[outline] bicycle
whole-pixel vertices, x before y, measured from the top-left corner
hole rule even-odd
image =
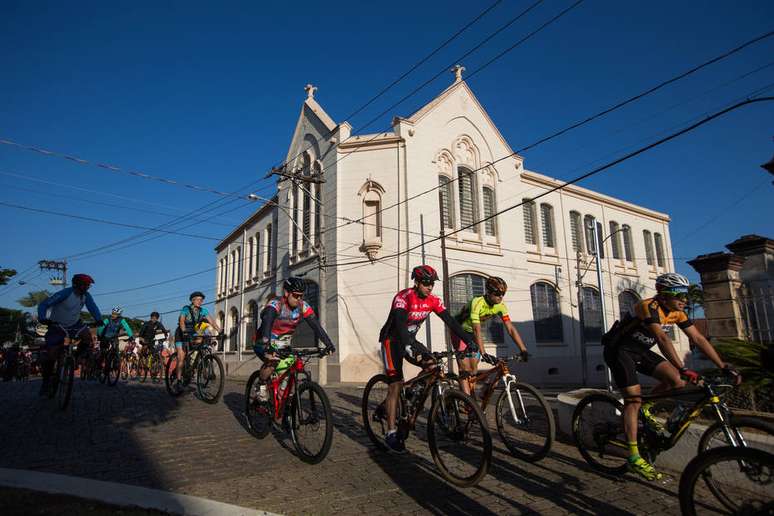
[[[422,371],[414,378],[405,382],[402,387],[397,405],[397,432],[404,441],[412,430],[416,431],[416,423],[428,397],[433,395],[427,426],[428,445],[434,462],[442,476],[452,484],[463,487],[475,486],[487,473],[491,463],[492,451],[491,436],[482,412],[473,399],[457,388],[459,378],[448,371],[447,359],[461,355],[455,352],[431,353],[435,363]],[[388,429],[386,403],[389,381],[386,374],[377,374],[369,380],[364,391],[362,403],[362,416],[367,435],[377,448],[384,451],[388,450],[384,440]]]
[[[146,382],[149,373],[153,382],[157,383],[162,374],[163,368],[160,345],[156,344],[151,344],[145,343],[138,359],[138,379],[142,382]],[[152,345],[152,349],[147,347]]]
[[[51,321],[46,321],[48,327],[55,326],[60,328],[64,334],[63,345],[63,352],[58,354],[55,364],[54,373],[50,379],[48,395],[49,400],[56,397],[58,406],[62,410],[66,409],[70,401],[72,392],[75,370],[75,360],[73,352],[73,348],[79,345],[81,340],[78,336],[84,327],[73,329],[69,331],[59,324]],[[71,331],[75,331],[75,337],[70,337]]]
[[[118,349],[118,336],[109,339],[109,345],[107,350],[104,354],[104,364],[101,371],[100,380],[101,383],[106,383],[111,387],[116,385],[120,376],[122,362],[120,353]]]
[[[82,381],[89,380],[96,380],[99,374],[99,370],[96,352],[92,348],[82,351],[80,365],[80,377]]]
[[[176,353],[169,356],[165,369],[165,383],[168,393],[174,397],[180,397],[193,379],[195,373],[197,394],[200,399],[209,404],[216,404],[223,393],[225,378],[224,367],[221,359],[212,352],[211,344],[215,337],[204,336],[201,343],[189,344],[184,360],[181,380],[177,379],[178,358]]]
[[[515,457],[531,462],[535,462],[545,457],[549,452],[555,437],[556,425],[552,410],[539,390],[533,386],[522,381],[515,375],[510,372],[507,360],[497,358],[493,368],[477,372],[475,375],[460,374],[460,380],[464,381],[466,377],[472,380],[471,396],[476,399],[475,384],[481,382],[484,386],[480,402],[482,413],[486,415],[489,402],[499,384],[503,389],[495,403],[495,420],[498,432],[507,448]],[[521,356],[513,356],[510,360],[522,361]]]
[[[281,359],[292,357],[292,362],[286,370],[279,374],[274,374],[267,383],[260,379],[260,369],[253,372],[248,381],[245,392],[246,403],[245,412],[248,430],[255,438],[264,439],[273,426],[279,426],[281,430],[289,433],[295,449],[302,461],[311,464],[317,464],[324,460],[331,448],[333,433],[332,411],[330,402],[323,388],[313,381],[306,367],[309,360],[315,356],[322,357],[327,353],[323,350],[294,350],[290,348],[284,348],[276,352]],[[307,439],[312,432],[318,432],[322,429],[322,438],[310,443]],[[268,387],[262,395],[262,386]]]
[[[137,356],[134,352],[134,343],[130,341],[124,350],[119,353],[121,364],[121,376],[124,381],[138,379],[139,373],[139,361]]]
[[[686,388],[654,395],[642,395],[643,402],[650,401],[657,402],[651,412],[660,424],[666,419],[665,434],[658,428],[654,428],[645,420],[641,410],[638,416],[638,446],[641,456],[653,464],[659,454],[673,447],[685,433],[688,427],[707,409],[716,421],[702,433],[698,446],[698,454],[708,449],[728,445],[741,448],[762,446],[771,450],[774,446],[774,424],[756,418],[735,416],[721,398],[735,387],[727,383],[725,378],[699,378],[699,388]],[[623,475],[627,468],[628,447],[623,425],[623,406],[620,400],[609,394],[592,394],[580,400],[573,414],[572,425],[575,442],[581,454],[591,467],[600,472],[612,475]],[[670,398],[683,399],[692,404],[687,409],[679,404],[676,408]],[[723,496],[722,485],[710,486],[710,490],[719,498]],[[670,416],[666,417],[669,408],[673,409]]]
[[[701,506],[701,513],[716,512],[720,513],[741,514],[770,515],[774,513],[774,454],[751,448],[742,448],[729,446],[707,450],[691,460],[682,473],[679,486],[679,496],[681,511],[684,516],[696,516],[697,506]],[[711,496],[707,496],[703,489],[703,484],[709,485],[722,485],[725,497],[719,500],[722,505],[715,505]]]

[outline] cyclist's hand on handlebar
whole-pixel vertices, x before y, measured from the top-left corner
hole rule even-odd
[[[519,358],[521,362],[528,362],[529,358],[530,355],[529,355],[528,351],[524,350],[526,351],[521,351]]]
[[[495,356],[488,354],[484,353],[483,355],[482,353],[482,361],[495,366],[498,360]]]
[[[726,364],[723,369],[723,373],[730,379],[734,382],[734,385],[739,385],[742,381],[742,377],[739,371],[732,366],[728,364]]]
[[[698,372],[692,370],[687,368],[688,367],[684,367],[679,369],[680,375],[685,378],[691,383],[698,383],[700,376]]]

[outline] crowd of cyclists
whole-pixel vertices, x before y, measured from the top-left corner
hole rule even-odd
[[[655,480],[662,476],[638,453],[637,422],[640,415],[658,425],[650,413],[650,406],[641,402],[642,389],[637,373],[652,377],[658,381],[653,393],[682,387],[700,377],[697,372],[687,368],[664,329],[665,325],[676,324],[710,361],[739,383],[742,377],[731,365],[726,363],[696,328],[685,312],[690,282],[681,274],[667,273],[656,278],[656,296],[638,302],[632,313],[617,321],[603,337],[604,359],[624,400],[623,420],[629,447],[628,469],[646,479]],[[511,321],[504,299],[508,286],[501,277],[489,277],[485,285],[485,295],[471,298],[459,314],[451,314],[433,290],[439,280],[437,272],[428,265],[419,265],[412,270],[413,285],[395,294],[379,336],[384,372],[389,379],[386,404],[388,429],[384,438],[386,446],[392,452],[405,453],[405,441],[397,432],[396,420],[400,394],[404,380],[403,359],[425,371],[435,367],[435,359],[426,346],[417,340],[419,329],[431,313],[435,313],[452,333],[460,373],[460,387],[467,395],[473,391],[468,379],[477,372],[480,362],[495,364],[497,359],[488,353],[482,334],[482,324],[494,317],[498,317],[520,352],[520,360],[526,362],[530,356],[526,345]],[[123,331],[133,345],[146,352],[153,346],[155,335],[168,333],[155,311],[137,334],[138,343],[119,306],[112,309],[110,316],[104,318],[89,292],[94,280],[85,273],[72,277],[72,287],[64,289],[42,302],[38,308],[39,322],[49,325],[45,335],[45,350],[41,353],[42,393],[50,380],[54,363],[66,336],[80,339],[79,356],[94,349],[100,354]],[[283,282],[282,294],[270,299],[260,312],[260,322],[253,338],[255,355],[261,359],[260,378],[263,383],[287,369],[292,358],[281,351],[290,349],[293,336],[302,320],[311,327],[318,343],[320,357],[335,352],[335,346],[305,299],[306,284],[302,278],[290,277]],[[187,347],[204,331],[222,331],[203,305],[204,293],[192,292],[188,303],[181,309],[174,332],[174,351],[180,364],[185,359]],[[80,313],[85,306],[97,324],[97,347]],[[650,349],[657,345],[661,355]],[[261,396],[266,396],[265,387],[261,387]],[[178,381],[182,368],[177,368]]]

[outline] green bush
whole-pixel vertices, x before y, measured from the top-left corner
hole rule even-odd
[[[753,410],[764,410],[771,411],[774,404],[774,374],[770,371],[763,368],[762,361],[762,353],[768,346],[762,343],[737,339],[724,339],[713,343],[715,348],[723,360],[733,365],[741,373],[743,381],[738,390],[740,394],[749,399]]]

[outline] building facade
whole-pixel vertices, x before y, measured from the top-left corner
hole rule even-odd
[[[322,381],[363,382],[381,369],[378,335],[396,291],[411,286],[410,270],[422,261],[442,271],[441,229],[444,233],[449,278],[445,302],[455,314],[470,297],[483,294],[484,280],[491,275],[503,277],[510,287],[504,301],[532,356],[529,363],[515,366],[525,379],[539,384],[602,384],[606,377],[599,341],[603,330],[603,308],[608,326],[640,299],[653,296],[656,275],[674,270],[668,215],[551,178],[525,168],[464,81],[458,67],[453,84],[412,116],[394,118],[391,132],[353,135],[348,122],[335,123],[318,104],[310,85],[286,157],[288,174],[301,176],[305,182],[280,178],[276,196],[217,245],[217,300],[215,310],[230,336],[229,350],[238,359],[248,350],[258,311],[270,294],[280,293],[282,277],[303,275],[311,286],[308,297],[339,350],[319,367]],[[502,356],[516,355],[516,348],[497,321],[488,322],[484,331],[488,352]],[[445,329],[433,315],[418,337],[435,350],[446,349]],[[596,274],[596,249],[600,249],[601,275]],[[679,350],[688,353],[687,342],[678,336]],[[311,344],[310,334],[299,336],[299,343]],[[442,284],[436,284],[436,295],[442,295]]]

